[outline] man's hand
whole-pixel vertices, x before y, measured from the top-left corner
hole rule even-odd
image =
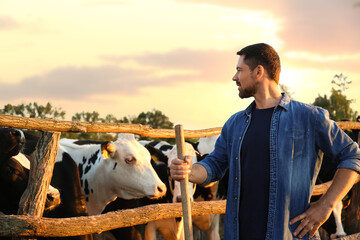
[[[332,211],[332,208],[328,207],[328,204],[325,204],[322,199],[319,200],[313,203],[311,203],[310,207],[303,213],[291,220],[290,221],[291,225],[299,221],[301,221],[300,225],[298,226],[294,232],[294,236],[297,236],[299,234],[298,238],[300,238],[304,237],[308,232],[310,237],[313,237],[319,228],[329,217]]]
[[[333,209],[339,201],[341,201],[349,191],[357,180],[358,176],[357,172],[353,170],[340,168],[336,172],[332,183],[328,190],[318,201],[311,204],[308,210],[291,220],[290,221],[291,225],[301,220],[301,222],[294,232],[295,237],[300,233],[299,237],[302,238],[307,233],[309,233],[310,237],[313,237],[316,232],[321,225],[328,219]]]
[[[183,179],[191,172],[192,166],[192,157],[190,156],[185,156],[185,160],[182,160],[177,158],[172,160],[170,166],[169,164],[170,171],[170,175],[172,179],[179,181]]]

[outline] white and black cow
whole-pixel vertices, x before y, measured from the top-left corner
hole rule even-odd
[[[201,231],[198,235],[202,236],[203,231],[206,235],[207,239],[212,240],[220,240],[219,227],[219,217],[221,217],[217,214],[215,215],[193,216],[193,224],[196,228],[193,229],[195,230],[197,229]],[[217,139],[220,135],[212,135],[214,136],[202,137],[196,143],[192,143],[196,151],[200,154],[199,161],[203,159],[214,150],[215,144]],[[207,201],[216,200],[218,190],[219,182],[215,182],[205,186],[198,186],[195,191],[194,196],[195,201]]]
[[[183,233],[183,223],[182,218],[173,218],[169,219],[166,219],[149,222],[146,227],[146,240],[156,240],[156,231],[166,240],[178,240],[184,238]],[[169,143],[162,141],[140,141],[148,150],[151,154],[153,160],[157,162],[165,163],[167,167],[169,163],[168,159],[171,159],[177,156],[177,150],[176,145],[170,145]],[[164,181],[167,181],[169,186],[170,190],[166,198],[166,202],[181,202],[181,196],[180,183],[171,179],[168,170],[164,177]],[[191,155],[193,163],[197,162],[199,156],[196,152],[191,144],[185,142],[185,149],[186,155]],[[189,191],[192,202],[194,200],[193,196],[195,188],[194,184],[189,183]]]
[[[52,198],[52,201],[57,200],[57,206],[45,207],[44,217],[62,218],[80,216],[87,216],[87,210],[81,188],[79,175],[77,167],[73,161],[68,158],[64,158],[62,162],[55,162],[53,176],[50,184],[58,189],[53,188],[57,194],[55,198]],[[1,161],[0,173],[0,185],[2,186],[11,187],[4,189],[1,186],[1,202],[0,206],[2,211],[7,214],[16,214],[20,198],[26,188],[29,176],[30,163],[28,158],[23,153],[19,153],[9,161]],[[1,145],[1,156],[3,156],[4,144],[13,143],[13,146],[19,146],[17,147],[12,147],[9,149],[14,149],[18,148],[15,153],[22,149],[25,143],[24,135],[21,130],[9,129],[11,130],[5,130],[1,129],[0,132]],[[83,236],[67,237],[64,239],[76,239],[91,240],[93,236],[89,235]],[[9,201],[14,205],[9,208],[5,203]],[[32,147],[30,148],[33,150],[36,148]],[[40,238],[44,240],[49,238]]]
[[[150,161],[151,159],[150,153],[140,144],[135,139],[133,134],[119,134],[118,140],[114,142],[108,142],[100,144],[96,144],[66,139],[61,139],[59,143],[59,150],[56,158],[63,158],[64,154],[68,154],[77,164],[79,169],[82,187],[86,200],[88,211],[90,215],[100,214],[108,203],[112,201],[117,197],[124,199],[133,199],[145,197],[152,198],[158,198],[166,194],[166,186],[159,178],[152,166]]]
[[[169,197],[170,191],[166,191],[166,195],[156,199],[150,199],[147,197],[131,199],[125,199],[118,197],[113,201],[107,204],[105,208],[102,213],[104,213],[117,210],[134,208],[157,203],[163,203],[171,201],[171,197]],[[121,239],[138,239],[140,240],[145,239],[145,228],[146,224],[139,225],[125,228],[114,229],[108,232],[105,232],[99,235],[95,235],[95,239],[106,239],[110,238]],[[100,150],[101,148],[102,155],[111,156],[114,150],[113,143],[104,141],[88,140],[75,140],[65,139],[61,141],[61,146],[64,142],[72,144],[81,145],[97,145]],[[168,181],[167,164],[161,162],[155,163],[151,158],[151,165],[160,178],[162,182],[166,185],[166,189],[169,189],[168,185]],[[122,139],[126,138],[132,141],[134,140],[133,135],[128,135],[120,134],[118,139]],[[147,149],[141,147],[142,150]],[[132,180],[129,177],[128,180]],[[166,199],[170,199],[169,201]]]
[[[172,198],[171,192],[167,191],[165,195],[160,198],[156,199],[143,198],[137,199],[133,199],[129,200],[118,198],[107,205],[103,213],[125,209],[129,209],[141,207],[152,204],[167,203],[171,202]],[[149,223],[145,224],[137,225],[130,227],[120,228],[109,231],[115,239],[120,240],[126,239],[129,240],[145,240],[151,239],[148,231],[149,227]],[[166,185],[167,189],[170,189],[168,179],[168,168],[166,163],[160,162],[155,162],[152,158],[151,163],[162,182]],[[150,230],[154,228],[150,226]],[[107,237],[109,235],[107,232]],[[154,237],[156,234],[154,232]]]

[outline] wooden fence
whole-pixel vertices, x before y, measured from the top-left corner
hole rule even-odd
[[[150,127],[136,124],[93,123],[83,122],[61,121],[50,119],[42,119],[26,118],[0,114],[0,126],[38,130],[44,131],[35,151],[35,159],[31,163],[31,167],[28,187],[21,198],[18,215],[0,215],[0,236],[14,236],[25,237],[40,236],[59,237],[72,236],[97,233],[121,227],[126,227],[145,223],[151,221],[182,216],[182,210],[181,203],[162,204],[158,204],[127,210],[121,210],[100,215],[84,217],[62,218],[42,218],[46,193],[51,178],[56,156],[58,143],[60,136],[60,132],[83,132],[106,133],[131,133],[152,138],[175,138],[175,131],[167,129],[154,129]],[[221,201],[193,202],[191,207],[193,216],[216,214],[224,214],[225,210],[226,200]],[[184,134],[185,138],[196,138],[220,134],[221,127],[201,130],[184,130]],[[360,130],[360,122],[336,122],[344,130],[351,129]],[[322,186],[321,190],[315,189],[318,193],[326,191],[329,185],[328,183]]]

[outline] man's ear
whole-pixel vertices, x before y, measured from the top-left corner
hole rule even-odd
[[[259,78],[263,77],[264,73],[265,75],[265,70],[263,66],[262,65],[258,65],[255,70],[256,74],[257,77]]]

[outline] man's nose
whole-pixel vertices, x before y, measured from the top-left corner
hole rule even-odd
[[[238,79],[237,74],[235,74],[232,78],[233,81],[237,81]]]

